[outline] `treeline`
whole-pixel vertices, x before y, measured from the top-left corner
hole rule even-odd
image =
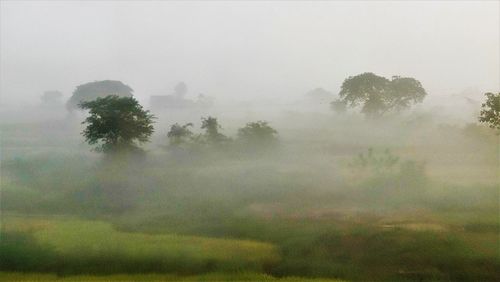
[[[100,97],[94,100],[80,103],[78,107],[89,111],[89,115],[83,123],[87,126],[82,133],[89,145],[95,145],[98,152],[112,153],[128,151],[140,151],[140,144],[148,142],[154,131],[153,123],[156,117],[147,110],[143,109],[141,105],[132,97],[122,97],[113,95],[102,98]],[[201,128],[204,132],[196,134],[191,131],[192,123],[181,125],[177,123],[173,124],[167,134],[169,149],[197,149],[211,147],[223,147],[230,144],[237,143],[252,149],[261,149],[270,148],[278,142],[278,132],[265,121],[250,122],[240,129],[235,140],[225,135],[220,132],[221,126],[216,118],[210,116],[202,119]]]
[[[271,147],[277,144],[278,140],[278,132],[265,121],[248,122],[244,127],[239,128],[236,139],[231,138],[218,131],[222,128],[217,119],[210,116],[202,119],[201,128],[205,132],[196,134],[192,132],[190,128],[194,127],[192,123],[181,125],[177,123],[172,125],[167,134],[169,141],[169,148],[174,149],[191,149],[202,146],[206,147],[211,146],[223,146],[235,143],[241,144],[253,149],[262,149]]]
[[[140,151],[140,144],[148,142],[154,131],[153,125],[155,117],[149,110],[145,110],[132,95],[132,88],[118,81],[98,81],[78,86],[67,104],[68,109],[78,108],[88,110],[90,114],[83,123],[87,126],[83,133],[86,140],[90,145],[96,145],[96,150],[107,153],[121,151]],[[390,112],[399,112],[423,101],[427,94],[421,83],[416,79],[409,77],[394,76],[390,79],[371,73],[364,73],[346,78],[341,87],[338,97],[329,104],[336,113],[343,113],[350,108],[359,111],[370,119],[378,119]],[[277,139],[277,131],[264,121],[251,122],[239,129],[235,141],[219,132],[221,127],[216,118],[212,117],[202,118],[201,129],[205,132],[196,134],[191,131],[192,123],[172,125],[167,135],[169,142],[169,148],[193,149],[193,148],[221,146],[237,142],[245,145],[249,148],[264,148],[276,143]],[[486,93],[486,100],[481,109],[479,121],[497,130],[500,128],[500,93]],[[176,89],[177,97],[182,97],[186,91],[186,85],[181,85],[180,89]],[[312,96],[328,97],[324,90],[317,89]],[[46,93],[46,101],[61,94],[55,93]]]

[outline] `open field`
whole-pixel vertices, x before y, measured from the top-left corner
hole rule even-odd
[[[64,258],[68,264],[65,269],[71,268],[69,261],[73,260],[88,263],[88,266],[84,266],[78,271],[89,271],[116,272],[116,267],[121,267],[125,271],[128,263],[138,266],[143,263],[144,271],[166,270],[182,272],[183,262],[191,268],[188,272],[199,268],[201,272],[219,270],[231,271],[246,270],[261,271],[264,264],[270,264],[276,261],[279,256],[274,246],[270,244],[246,240],[235,240],[164,234],[160,235],[154,235],[135,233],[127,233],[114,230],[109,223],[97,221],[88,221],[71,218],[48,218],[4,216],[2,223],[2,233],[20,233],[29,234],[33,239],[33,244],[46,248],[47,252],[56,257]]]
[[[0,272],[0,281],[54,281],[75,282],[98,281],[146,281],[150,282],[171,281],[255,281],[265,281],[288,282],[342,282],[342,280],[324,279],[317,278],[313,279],[298,277],[275,278],[269,275],[256,273],[235,273],[231,274],[225,273],[217,273],[193,276],[183,276],[155,274],[116,275],[93,276],[89,275],[67,276],[57,276],[52,274],[36,273],[25,274],[23,273],[18,273]]]
[[[496,281],[500,276],[498,198],[498,183],[493,176],[498,167],[494,157],[497,151],[495,139],[463,135],[461,127],[450,128],[450,134],[463,137],[452,146],[447,145],[439,135],[430,135],[425,147],[415,145],[417,137],[409,144],[406,138],[394,139],[384,148],[392,148],[388,154],[382,146],[389,136],[401,134],[394,124],[379,125],[389,128],[384,136],[366,132],[362,121],[350,125],[332,124],[338,132],[349,131],[352,136],[365,136],[362,141],[349,143],[344,134],[319,135],[315,146],[308,146],[307,135],[301,136],[298,129],[284,130],[281,148],[263,155],[242,153],[236,148],[220,151],[174,154],[152,145],[145,159],[105,160],[68,139],[64,147],[46,148],[36,146],[37,135],[33,135],[29,151],[20,150],[13,142],[2,145],[8,153],[2,161],[2,231],[0,268],[4,280],[22,279],[111,280],[235,280],[282,281],[312,279],[415,281]],[[374,158],[400,158],[392,168],[377,163],[359,166],[359,154],[366,154],[371,143],[378,145],[374,150]],[[428,133],[416,130],[412,135],[421,136]],[[15,141],[15,131],[8,137]]]

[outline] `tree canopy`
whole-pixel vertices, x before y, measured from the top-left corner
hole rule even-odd
[[[306,97],[312,101],[318,102],[321,103],[328,102],[332,100],[334,96],[332,93],[320,87],[318,88],[313,89],[306,93]]]
[[[500,92],[495,94],[490,92],[485,94],[486,100],[482,105],[482,109],[480,113],[479,121],[487,124],[491,128],[496,129],[500,131]]]
[[[251,122],[247,123],[245,127],[238,129],[238,139],[250,145],[255,145],[259,146],[264,145],[269,145],[275,143],[277,140],[277,131],[273,128],[265,121],[259,121],[255,122]]]
[[[86,124],[87,126],[82,133],[88,143],[92,145],[98,144],[97,151],[108,152],[113,152],[127,150],[138,150],[138,143],[143,143],[148,141],[154,130],[153,125],[154,116],[148,111],[143,109],[136,99],[132,97],[120,97],[115,95],[111,95],[103,98],[100,97],[92,101],[80,102],[80,108],[89,110],[89,115],[82,124]]]
[[[361,106],[361,112],[368,117],[379,117],[389,111],[399,111],[408,108],[413,104],[422,102],[427,94],[419,81],[413,78],[407,77],[394,76],[390,79],[370,73],[364,73],[359,75],[347,78],[343,83],[339,95],[339,99],[332,102],[331,105],[334,110],[342,111],[346,107],[354,107]]]
[[[77,86],[77,87],[68,101],[66,105],[67,109],[70,110],[77,109],[79,104],[82,102],[91,101],[96,99],[100,97],[102,98],[111,95],[122,97],[132,97],[133,89],[120,81],[105,80],[103,81],[99,81],[91,82]]]
[[[204,137],[207,143],[211,144],[215,144],[223,142],[228,140],[228,137],[227,137],[219,132],[219,130],[221,127],[218,122],[217,118],[211,117],[210,116],[206,118],[202,118],[202,120],[201,129],[205,129],[205,132]]]
[[[183,82],[179,82],[174,88],[175,97],[176,95],[178,98],[182,98],[187,94],[188,90],[187,85]]]
[[[171,126],[170,130],[167,134],[168,139],[169,137],[169,142],[171,146],[178,146],[185,143],[189,141],[189,139],[193,137],[193,132],[188,128],[193,126],[193,124],[192,123],[188,123],[182,126],[177,123],[176,123]]]
[[[60,91],[56,90],[53,90],[49,91],[45,91],[41,97],[41,99],[42,103],[47,104],[55,104],[60,103],[60,101],[63,95]]]

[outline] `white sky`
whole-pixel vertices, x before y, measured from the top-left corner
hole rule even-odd
[[[3,103],[37,100],[44,90],[59,89],[68,97],[77,85],[91,81],[109,79],[120,80],[131,86],[141,101],[163,89],[171,90],[177,81],[185,81],[190,89],[191,97],[201,92],[219,98],[248,99],[252,97],[272,99],[293,99],[311,89],[320,86],[335,92],[347,76],[369,71],[385,76],[398,75],[415,77],[420,80],[431,95],[442,95],[460,91],[468,86],[483,90],[498,91],[500,87],[499,78],[499,26],[500,2],[431,1],[401,2],[284,2],[278,1],[236,2],[107,1],[95,2],[73,1],[34,2],[2,1],[0,11],[0,92]]]

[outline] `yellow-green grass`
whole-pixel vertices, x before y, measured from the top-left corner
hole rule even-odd
[[[269,275],[257,273],[211,273],[202,275],[186,276],[182,276],[163,274],[138,274],[128,275],[122,274],[97,276],[93,275],[63,276],[58,276],[54,274],[35,273],[0,272],[0,281],[75,281],[81,282],[88,281],[171,281],[264,281],[297,282],[301,281],[322,282],[341,282],[341,280],[323,279],[311,279],[299,277],[289,277],[277,278]]]
[[[257,267],[267,263],[272,263],[280,259],[277,250],[272,244],[247,240],[221,239],[193,236],[186,236],[171,234],[154,235],[139,233],[129,233],[117,231],[108,223],[100,221],[93,221],[70,218],[32,218],[16,216],[7,216],[2,221],[2,228],[7,232],[14,231],[31,233],[37,242],[43,246],[49,246],[59,255],[70,258],[88,258],[113,257],[124,259],[164,261],[189,261],[200,262],[212,261],[216,263],[232,263],[236,262]]]

